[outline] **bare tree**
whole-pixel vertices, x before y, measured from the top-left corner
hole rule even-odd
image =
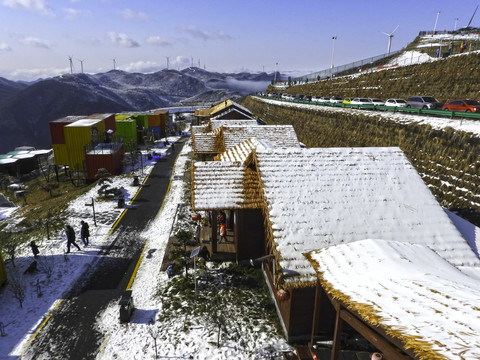
[[[21,308],[23,308],[23,303],[25,299],[26,295],[26,287],[25,282],[23,276],[17,273],[14,273],[10,275],[9,280],[9,288],[13,295],[18,301]]]
[[[50,254],[50,255],[43,256],[39,259],[38,260],[38,270],[46,275],[47,279],[50,279],[55,269],[55,258],[54,256]]]
[[[13,267],[15,267],[15,262],[16,250],[17,250],[20,243],[20,242],[17,238],[13,233],[8,231],[3,230],[1,231],[0,232],[0,240],[1,246],[3,250],[7,255],[8,253],[9,258],[12,263]]]

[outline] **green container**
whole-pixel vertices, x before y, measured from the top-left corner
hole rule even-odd
[[[137,125],[135,119],[127,118],[129,119],[116,119],[116,130],[117,140],[124,143],[125,147],[125,151],[128,152],[137,148]]]

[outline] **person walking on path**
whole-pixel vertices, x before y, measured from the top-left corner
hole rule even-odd
[[[199,223],[196,226],[194,234],[194,239],[197,244],[201,243],[200,242],[200,237],[201,227]]]
[[[66,225],[66,230],[65,228],[67,239],[67,253],[70,253],[70,246],[73,244],[79,250],[81,250],[81,248],[76,244],[75,239],[75,232],[71,225]]]
[[[89,224],[82,220],[81,223],[81,239],[85,246],[87,246],[89,243]]]
[[[32,250],[33,256],[34,254],[34,258],[38,258],[39,250],[38,246],[35,243],[35,241],[31,241],[30,244],[30,246]]]

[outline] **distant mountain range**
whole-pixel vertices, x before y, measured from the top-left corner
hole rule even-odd
[[[2,129],[0,137],[0,154],[10,151],[19,146],[34,146],[38,148],[47,148],[51,146],[51,142],[48,123],[68,115],[89,115],[95,113],[115,113],[125,111],[144,111],[157,108],[179,105],[210,104],[219,102],[227,98],[235,99],[253,92],[265,90],[273,77],[273,74],[262,73],[258,74],[242,73],[227,74],[211,72],[191,66],[181,71],[171,70],[164,70],[150,74],[132,73],[117,70],[96,74],[69,74],[30,83],[14,82],[0,77],[0,125]]]

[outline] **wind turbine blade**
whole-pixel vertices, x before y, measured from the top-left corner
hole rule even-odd
[[[467,28],[469,27],[473,19],[478,8],[478,4],[469,22],[467,26]]]
[[[392,35],[384,32],[381,32],[381,33],[386,35],[388,36]]]
[[[392,34],[398,29],[399,25],[397,25],[397,27],[393,30],[391,34]]]

